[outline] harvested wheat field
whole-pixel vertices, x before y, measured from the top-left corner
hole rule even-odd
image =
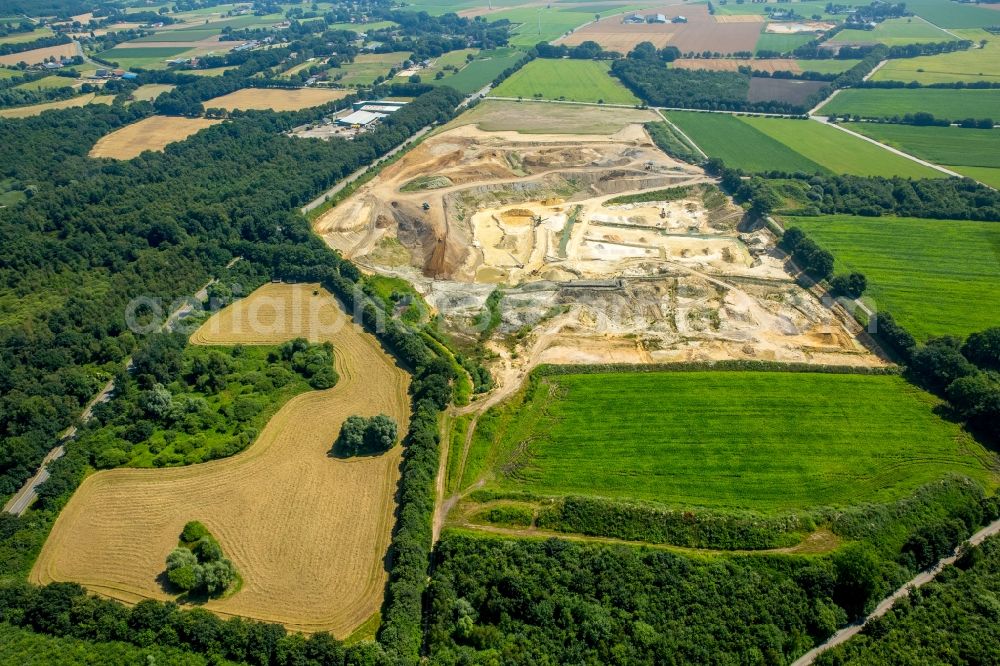
[[[24,62],[30,65],[39,64],[52,57],[61,58],[66,57],[68,58],[80,54],[79,45],[75,41],[70,43],[31,50],[0,56],[0,65],[5,65],[9,66]]]
[[[121,128],[99,139],[89,153],[90,157],[105,157],[124,160],[133,158],[148,150],[159,151],[169,144],[183,140],[199,131],[223,121],[217,119],[191,118],[160,116],[152,116]]]
[[[247,88],[203,102],[205,108],[220,108],[230,111],[238,109],[243,110],[255,110],[292,111],[322,105],[346,96],[352,92],[347,90],[310,88],[292,89],[269,88],[265,89]]]
[[[796,73],[802,73],[800,61],[792,59],[775,58],[771,59],[730,59],[716,58],[704,59],[698,58],[696,59],[677,59],[670,65],[675,68],[720,71],[738,71],[740,67],[748,66],[757,71],[764,71],[768,72],[785,71]]]
[[[97,593],[126,602],[170,598],[156,581],[185,521],[201,520],[216,537],[243,577],[243,588],[228,598],[209,601],[204,607],[218,614],[276,622],[302,632],[328,630],[343,638],[380,609],[387,577],[384,565],[392,528],[401,453],[399,445],[385,455],[344,460],[328,457],[329,450],[346,416],[385,413],[396,419],[404,433],[408,422],[407,374],[381,349],[375,339],[351,324],[330,294],[315,285],[269,284],[209,319],[191,340],[199,344],[270,344],[300,336],[333,342],[340,380],[332,390],[310,392],[293,398],[273,417],[251,448],[231,458],[185,467],[165,469],[121,469],[98,472],[85,480],[58,518],[29,578],[34,582],[74,581]]]
[[[35,116],[49,110],[85,106],[91,104],[112,104],[114,95],[97,95],[93,93],[87,93],[69,99],[25,106],[9,108],[0,110],[0,118],[22,118]]]

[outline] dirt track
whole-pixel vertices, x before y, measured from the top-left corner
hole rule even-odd
[[[370,336],[355,329],[325,291],[314,295],[315,285],[267,285],[243,301],[244,314],[237,316],[232,306],[208,321],[193,337],[201,344],[270,344],[301,335],[333,342],[340,381],[334,389],[307,393],[292,399],[275,415],[249,449],[231,458],[185,467],[165,469],[121,469],[99,472],[86,479],[59,517],[30,575],[31,582],[74,581],[94,592],[126,602],[171,598],[156,581],[185,521],[201,519],[218,539],[244,578],[243,589],[227,599],[209,601],[205,607],[223,616],[236,615],[281,623],[297,631],[329,630],[343,638],[380,608],[387,575],[383,560],[390,540],[401,451],[399,446],[383,456],[341,460],[326,455],[346,415],[384,412],[396,419],[404,433],[408,422],[407,376]],[[261,332],[237,328],[255,314]]]

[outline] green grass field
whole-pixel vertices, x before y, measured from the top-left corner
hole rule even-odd
[[[727,114],[691,112],[668,112],[667,117],[674,123],[710,157],[720,157],[728,166],[752,172],[758,171],[779,170],[791,172],[801,171],[807,173],[826,172],[825,168],[803,156],[776,140],[745,123],[739,117]]]
[[[541,41],[552,41],[582,25],[593,21],[596,13],[606,16],[650,6],[641,4],[610,6],[595,6],[591,9],[585,6],[569,8],[551,4],[544,6],[523,6],[488,13],[484,16],[491,21],[506,18],[516,25],[509,43],[513,46],[531,47]],[[482,7],[482,1],[473,5]],[[523,1],[514,4],[524,5]],[[497,3],[492,4],[497,7]]]
[[[168,66],[165,60],[173,58],[192,50],[184,47],[124,47],[120,46],[98,54],[101,59],[118,63],[119,67],[126,69],[136,68],[155,69],[164,69]]]
[[[406,61],[410,55],[409,51],[380,54],[358,54],[352,63],[328,70],[328,76],[335,77],[341,73],[345,75],[337,81],[343,85],[370,85],[377,77],[386,75],[393,66],[397,66]]]
[[[808,373],[701,371],[564,375],[541,377],[525,390],[523,403],[509,402],[491,410],[479,420],[464,481],[465,487],[483,471],[487,477],[485,488],[552,496],[577,494],[639,500],[684,507],[718,507],[773,511],[894,499],[953,471],[993,484],[987,463],[994,458],[955,425],[938,418],[932,410],[937,400],[898,377]]]
[[[467,94],[477,91],[490,83],[506,69],[516,64],[524,55],[522,51],[510,48],[501,48],[493,50],[480,52],[477,59],[467,65],[454,74],[448,74],[441,80],[432,79],[427,82],[437,85],[447,85]]]
[[[163,31],[135,39],[127,43],[132,44],[136,44],[150,42],[194,42],[204,40],[221,33],[221,28],[216,28],[206,27],[204,28],[180,29],[167,31]]]
[[[888,45],[896,45],[931,42],[953,41],[955,38],[942,30],[917,17],[886,19],[873,30],[855,30],[851,29],[843,30],[835,35],[830,41],[835,43],[856,42],[877,42]]]
[[[530,62],[492,91],[492,95],[503,97],[541,98],[585,102],[599,102],[619,104],[640,104],[639,99],[609,74],[610,64],[602,61],[547,59],[540,58]]]
[[[0,37],[0,44],[17,44],[31,42],[46,37],[50,37],[54,34],[51,29],[44,27],[33,30],[32,32],[15,33]]]
[[[925,85],[937,83],[988,81],[1000,81],[1000,38],[983,30],[953,30],[961,38],[975,42],[977,46],[982,39],[988,41],[984,47],[930,56],[890,60],[871,77],[875,81],[900,81],[907,82],[916,81]]]
[[[912,11],[937,26],[950,29],[963,28],[977,28],[997,24],[996,10],[985,7],[979,7],[972,4],[962,4],[940,0],[908,0],[906,4],[908,10]]]
[[[760,117],[743,117],[741,120],[787,146],[794,151],[836,173],[866,176],[895,176],[919,178],[944,177],[940,172],[912,161],[830,126],[815,121]]]
[[[79,82],[77,79],[53,75],[18,85],[17,89],[33,90],[52,89],[66,87],[71,87],[75,85]]]
[[[1000,89],[979,90],[927,89],[849,89],[842,91],[818,111],[822,114],[848,114],[871,118],[902,116],[907,113],[928,112],[938,118],[957,120],[971,117],[978,118],[997,117],[1000,113]]]
[[[1000,189],[1000,168],[956,166],[952,170],[979,181],[996,189]]]
[[[866,297],[879,309],[889,312],[918,339],[947,334],[963,335],[992,326],[1000,326],[1000,312],[989,304],[1000,303],[1000,224],[988,222],[930,220],[906,218],[874,218],[843,216],[787,218],[786,225],[800,227],[836,258],[836,272],[859,271],[867,275],[869,287]]]
[[[881,142],[927,160],[943,165],[956,165],[990,167],[1000,167],[1000,130],[992,129],[967,129],[955,127],[918,127],[905,125],[866,123],[850,123],[849,128]]]
[[[802,45],[807,43],[815,38],[813,34],[778,34],[761,32],[755,47],[755,53],[764,50],[776,51],[782,53],[787,53]]]
[[[799,65],[803,71],[809,71],[827,74],[838,74],[846,71],[859,63],[861,60],[853,59],[811,59],[809,60],[799,60]]]

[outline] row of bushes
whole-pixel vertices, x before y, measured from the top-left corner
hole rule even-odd
[[[537,518],[537,527],[557,531],[694,548],[733,550],[756,550],[790,546],[800,541],[803,534],[814,528],[812,521],[793,514],[774,516],[670,509],[635,503],[580,496],[570,496],[542,507]]]
[[[692,361],[669,363],[641,364],[602,364],[582,365],[562,364],[556,365],[544,364],[537,367],[532,373],[538,376],[554,376],[570,374],[598,374],[631,372],[635,373],[658,372],[741,371],[746,372],[790,372],[836,374],[885,375],[898,374],[898,370],[888,367],[875,367],[832,365],[756,360],[740,360]]]

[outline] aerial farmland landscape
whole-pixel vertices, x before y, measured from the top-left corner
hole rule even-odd
[[[281,666],[602,664],[791,665],[1000,664],[1000,4],[986,0],[660,0],[360,0],[176,0],[0,0],[0,664],[153,664]]]

